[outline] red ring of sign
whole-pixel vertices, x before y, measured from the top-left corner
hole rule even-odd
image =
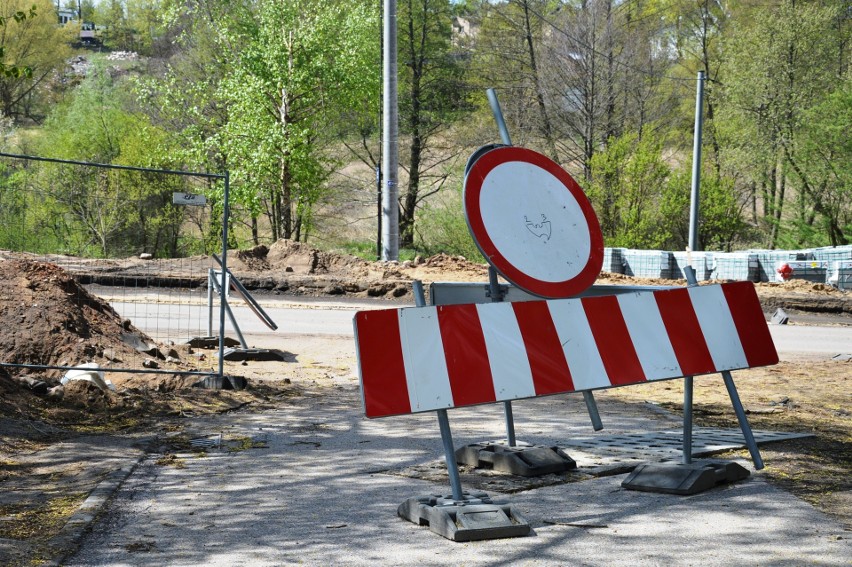
[[[600,272],[603,262],[603,240],[599,222],[589,201],[582,189],[564,169],[546,156],[525,148],[508,146],[494,149],[486,153],[473,164],[465,179],[463,199],[466,219],[477,246],[494,268],[509,281],[532,294],[547,298],[559,298],[575,296],[592,285]],[[587,263],[576,276],[560,282],[545,281],[532,277],[510,263],[497,248],[486,230],[480,207],[480,195],[485,178],[499,165],[513,161],[526,162],[547,171],[561,182],[577,202],[585,218],[590,235],[590,253]]]

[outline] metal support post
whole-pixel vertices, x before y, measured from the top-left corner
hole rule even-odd
[[[583,395],[592,424],[595,431],[599,431],[603,429],[603,425],[599,414],[593,394],[589,391],[582,391]]]
[[[220,317],[219,340],[218,373],[220,377],[224,377],[225,326],[225,315],[228,308],[227,299],[225,292],[227,284],[227,259],[228,243],[229,207],[229,172],[225,170],[224,177],[223,210],[222,247],[221,264],[222,268],[220,290]]]
[[[414,296],[415,302],[415,307],[426,307],[426,302],[424,288],[423,284],[421,280],[412,280],[412,291]]]
[[[722,374],[726,387],[741,428],[747,446],[753,461],[756,470],[760,470],[764,468],[764,464],[749,424],[730,371],[723,371]]]
[[[504,401],[504,410],[506,426],[507,444],[509,447],[513,447],[517,445],[514,426],[513,407],[511,401]]]
[[[248,349],[248,345],[243,336],[234,316],[229,304],[224,302],[225,310],[243,349]],[[213,281],[216,290],[219,294],[221,299],[225,302],[225,296],[219,283],[215,280],[215,276],[212,281]]]
[[[682,457],[682,464],[692,464],[693,419],[693,406],[694,380],[692,376],[686,376],[684,380],[683,424]],[[698,285],[695,273],[690,260],[685,267],[684,272],[689,287]]]
[[[207,303],[208,309],[208,316],[207,337],[212,337],[213,317],[213,290],[214,286],[213,279],[214,277],[212,268],[208,268],[208,273]]]
[[[441,435],[444,447],[449,478],[453,499],[456,501],[463,501],[463,495],[458,467],[456,460],[454,447],[447,412],[445,409],[439,409],[437,413]]]
[[[513,447],[517,445],[514,424],[512,401],[503,401],[506,427],[506,438],[508,446]],[[489,293],[492,303],[502,302],[503,298],[499,285],[497,272],[494,267],[489,265],[488,274],[489,272]]]
[[[463,497],[460,478],[447,412],[445,409],[439,409],[437,413],[441,435],[445,453],[448,472],[452,492],[452,496],[455,501],[462,501]],[[423,284],[419,279],[412,281],[412,289],[416,307],[426,307],[426,302]]]
[[[682,464],[688,464],[692,463],[693,419],[693,376],[684,377],[683,426],[682,457]]]

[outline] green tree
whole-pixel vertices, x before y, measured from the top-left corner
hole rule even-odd
[[[552,109],[549,104],[553,97],[546,89],[546,68],[555,63],[554,52],[544,54],[543,37],[555,31],[545,23],[552,19],[560,3],[549,0],[515,0],[506,2],[490,2],[468,3],[466,16],[478,27],[472,47],[471,65],[474,72],[473,83],[485,88],[494,87],[501,93],[501,106],[510,129],[513,143],[533,147],[541,146],[542,151],[554,159],[558,159],[557,141],[559,136],[553,124]]]
[[[314,1],[267,2],[237,14],[238,18],[221,24],[221,44],[239,47],[232,68],[219,84],[219,93],[229,109],[227,121],[217,138],[227,153],[234,181],[235,196],[253,211],[263,210],[269,219],[272,238],[306,239],[312,225],[315,206],[324,198],[335,164],[328,146],[333,141],[325,132],[339,131],[338,124],[345,117],[350,106],[363,100],[363,91],[377,92],[378,73],[367,47],[376,34],[376,15],[369,4],[324,0]]]
[[[123,0],[108,0],[97,6],[95,14],[95,22],[101,30],[100,37],[105,47],[112,50],[127,50],[131,51],[135,49],[134,35],[128,20],[126,7]]]
[[[0,0],[0,66],[0,114],[18,120],[25,118],[41,119],[41,115],[35,112],[36,106],[28,103],[39,94],[38,88],[49,80],[53,73],[63,66],[70,52],[69,44],[74,30],[58,27],[55,8],[51,0]]]
[[[607,149],[594,155],[591,159],[592,181],[588,188],[588,194],[600,220],[601,228],[607,245],[637,248],[660,248],[672,238],[661,221],[660,204],[668,178],[671,172],[663,160],[661,143],[650,136],[645,136],[640,140],[636,134],[628,133],[617,139],[610,140]]]
[[[795,216],[801,219],[803,208],[812,207],[816,190],[804,184],[804,177],[794,172],[801,160],[796,153],[801,146],[797,141],[802,132],[804,113],[822,100],[826,93],[835,90],[842,72],[842,63],[849,54],[838,58],[841,26],[837,23],[844,17],[840,2],[810,3],[785,0],[756,10],[750,19],[739,18],[726,44],[729,59],[724,77],[724,108],[720,110],[719,132],[726,169],[742,171],[741,182],[752,195],[754,215],[766,234],[764,244],[772,249],[778,244],[788,218],[788,201],[795,197],[792,204],[800,210]]]
[[[698,233],[698,242],[701,250],[712,250],[731,251],[735,246],[744,242],[749,233],[749,227],[745,220],[744,210],[748,200],[738,197],[734,189],[734,180],[729,177],[721,177],[717,174],[714,164],[709,163],[703,167],[700,190]],[[685,164],[673,171],[664,187],[659,206],[659,215],[660,229],[668,238],[661,248],[671,250],[685,250],[689,243],[689,225],[692,170],[690,164]]]
[[[45,195],[37,207],[35,222],[38,229],[51,233],[73,253],[109,256],[147,251],[171,256],[178,253],[177,243],[181,221],[180,213],[171,208],[170,197],[173,191],[186,190],[183,178],[60,164],[45,163],[39,166],[30,182],[33,195]],[[72,96],[49,117],[38,147],[38,154],[78,161],[173,169],[178,165],[168,159],[171,154],[166,135],[150,125],[144,116],[128,112],[125,108],[130,101],[125,82],[114,79],[101,67],[94,67]]]
[[[411,247],[415,239],[415,212],[423,200],[439,191],[447,180],[448,173],[444,165],[459,153],[449,145],[439,143],[440,137],[457,117],[467,109],[465,90],[462,86],[462,68],[458,63],[452,46],[452,12],[449,0],[405,0],[399,3],[398,22],[400,131],[403,135],[401,142],[407,143],[407,184],[400,192],[400,211],[399,215],[400,247]]]
[[[807,233],[811,227],[819,229],[816,244],[847,245],[852,239],[852,139],[848,130],[852,120],[852,81],[847,80],[841,88],[825,97],[822,101],[804,112],[802,119],[802,127],[796,139],[796,147],[789,152],[789,159],[806,203],[800,210],[798,221],[800,231]]]

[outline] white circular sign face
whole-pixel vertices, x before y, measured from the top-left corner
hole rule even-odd
[[[581,292],[593,283],[601,269],[603,258],[603,241],[597,219],[586,196],[570,175],[549,158],[530,150],[514,147],[504,147],[487,152],[474,163],[465,180],[465,211],[469,226],[478,246],[490,263],[507,279],[527,291],[545,297],[567,297]]]
[[[495,167],[484,180],[479,197],[483,224],[493,243],[507,261],[529,277],[546,282],[559,282],[575,278],[584,269],[590,255],[591,241],[587,222],[579,204],[571,192],[566,190],[562,182],[548,171],[528,162],[510,161]],[[520,195],[517,188],[523,188]]]

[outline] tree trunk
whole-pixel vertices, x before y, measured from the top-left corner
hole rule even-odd
[[[409,177],[408,184],[399,213],[399,229],[400,247],[412,247],[414,240],[415,209],[418,201],[420,177],[420,171],[423,150],[421,104],[421,83],[423,75],[425,29],[417,30],[420,34],[420,43],[416,41],[413,3],[409,2],[407,14],[408,19],[407,24],[408,34],[406,47],[408,52],[406,59],[411,70],[410,99],[410,108],[406,121],[411,132],[411,145],[409,151]]]
[[[552,132],[552,127],[548,115],[546,107],[544,94],[539,75],[537,57],[533,39],[530,19],[529,14],[529,5],[527,0],[522,2],[524,14],[525,37],[529,53],[530,63],[536,94],[536,98],[540,116],[542,123],[542,130],[550,157],[555,161],[559,161],[555,143]]]

